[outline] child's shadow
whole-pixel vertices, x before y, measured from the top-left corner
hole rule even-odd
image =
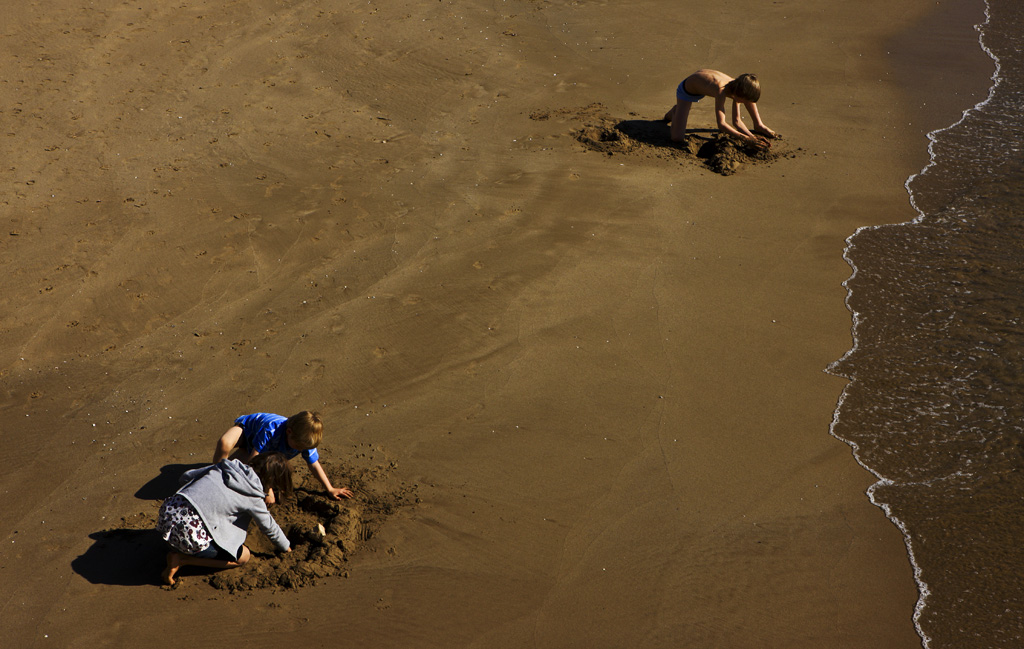
[[[73,570],[93,584],[132,586],[160,584],[160,573],[164,565],[168,547],[156,530],[151,526],[140,529],[123,528],[99,531],[89,535],[94,542],[85,553],[72,561],[71,566]],[[147,482],[134,495],[141,500],[162,500],[174,494],[179,487],[179,478],[186,471],[204,466],[204,464],[170,464],[161,468],[160,474]]]
[[[159,475],[150,480],[135,492],[135,497],[142,500],[163,500],[174,494],[180,487],[179,478],[187,471],[208,465],[203,463],[195,464],[172,464],[163,466]]]
[[[662,120],[623,120],[616,124],[616,129],[636,141],[653,146],[680,148],[679,144],[671,140],[670,126]],[[686,134],[691,137],[695,137],[701,142],[711,140],[718,131],[710,129],[687,129]]]
[[[156,529],[115,529],[97,532],[89,535],[95,543],[83,554],[71,562],[72,569],[91,583],[128,586],[160,585],[160,574],[165,562],[167,547]]]

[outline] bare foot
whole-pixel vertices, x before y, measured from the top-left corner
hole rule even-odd
[[[168,552],[166,562],[166,567],[162,574],[162,578],[164,583],[171,586],[175,585],[175,577],[181,565],[181,555],[176,552]]]

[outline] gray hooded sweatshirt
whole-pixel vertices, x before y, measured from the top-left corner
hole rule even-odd
[[[216,544],[237,558],[245,541],[250,520],[255,519],[259,527],[278,549],[290,550],[290,543],[270,513],[265,502],[263,485],[253,469],[238,460],[222,460],[218,464],[188,471],[181,478],[182,488],[177,492],[190,502],[199,514]]]

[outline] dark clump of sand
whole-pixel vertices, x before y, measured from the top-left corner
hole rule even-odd
[[[733,175],[745,165],[766,165],[783,158],[795,158],[802,148],[788,149],[779,139],[773,140],[771,148],[760,148],[715,131],[708,131],[706,135],[691,134],[685,143],[671,141],[669,125],[662,120],[620,119],[605,114],[603,105],[596,103],[581,108],[534,112],[530,118],[539,121],[556,118],[580,121],[582,125],[572,131],[572,137],[587,149],[610,155],[621,154],[699,164],[721,175]]]
[[[416,485],[400,484],[388,487],[395,465],[392,461],[390,465],[358,470],[322,463],[334,484],[348,484],[356,495],[353,499],[338,501],[330,499],[311,476],[306,475],[292,498],[271,507],[271,512],[291,542],[292,552],[275,554],[272,544],[255,525],[251,523],[246,543],[256,558],[241,569],[218,572],[209,578],[209,584],[215,588],[232,592],[275,587],[296,588],[314,584],[317,579],[345,575],[347,558],[354,553],[382,527],[387,519],[401,508],[416,503]]]
[[[307,586],[321,578],[343,575],[348,553],[354,552],[373,532],[364,524],[358,507],[330,500],[326,496],[299,490],[291,501],[271,508],[272,513],[291,542],[292,552],[276,554],[271,543],[253,523],[250,527],[247,543],[255,558],[241,569],[218,572],[208,577],[209,584],[215,588],[232,592],[262,588]]]

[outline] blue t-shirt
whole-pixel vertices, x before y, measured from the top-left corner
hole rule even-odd
[[[290,459],[301,453],[309,465],[318,461],[318,453],[316,448],[300,451],[292,448],[288,445],[284,425],[288,418],[279,415],[268,413],[254,413],[237,418],[234,423],[243,429],[242,435],[250,448],[260,453],[280,452]]]

